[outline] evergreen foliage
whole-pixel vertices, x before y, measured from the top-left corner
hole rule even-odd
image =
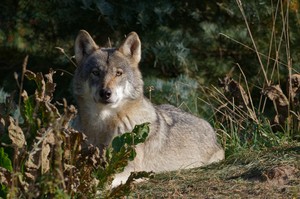
[[[66,60],[62,63],[63,57],[53,48],[57,46],[63,47],[69,55],[73,55],[73,41],[79,29],[86,29],[91,32],[98,42],[105,46],[109,37],[113,44],[121,40],[123,36],[134,30],[140,35],[143,46],[143,60],[141,64],[142,70],[153,75],[158,75],[162,77],[176,77],[183,74],[193,77],[203,77],[205,82],[215,83],[216,78],[223,75],[235,67],[234,63],[239,63],[243,68],[248,80],[255,79],[255,83],[261,82],[257,76],[259,69],[255,52],[244,46],[253,47],[242,16],[236,2],[232,0],[226,0],[214,2],[208,1],[197,2],[193,1],[165,1],[160,0],[148,1],[117,0],[111,1],[99,0],[49,1],[42,4],[36,0],[30,1],[20,0],[15,2],[9,1],[4,1],[0,4],[3,10],[0,14],[2,20],[0,34],[2,68],[9,68],[11,72],[16,69],[16,61],[4,61],[9,59],[8,55],[13,52],[22,54],[26,53],[33,56],[32,60],[38,56],[45,67],[52,64],[57,67],[63,67],[71,72],[74,70]],[[267,56],[276,58],[276,45],[286,41],[282,38],[284,22],[278,13],[283,12],[276,4],[283,4],[282,9],[286,6],[284,2],[261,0],[257,1],[243,2],[244,10],[259,51]],[[289,35],[291,54],[295,70],[299,71],[299,65],[297,61],[299,56],[299,32],[298,1],[291,1],[289,9]],[[279,53],[280,62],[277,67],[283,69],[287,63],[284,51],[285,45],[281,45]],[[275,63],[265,57],[263,61],[270,68]],[[280,81],[282,77],[278,77],[275,81]],[[43,59],[51,62],[46,64]],[[275,39],[271,41],[272,33]],[[242,45],[232,40],[240,41]]]

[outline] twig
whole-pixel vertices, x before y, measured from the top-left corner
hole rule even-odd
[[[284,28],[286,32],[286,52],[288,67],[288,74],[289,88],[288,94],[289,92],[288,99],[288,100],[290,103],[291,99],[291,95],[290,95],[292,88],[292,84],[291,80],[292,74],[292,61],[290,51],[290,46],[289,29],[289,9],[290,1],[287,1],[286,9],[286,13],[285,18],[282,19],[286,21]],[[289,102],[288,105],[288,118],[290,115],[291,107]],[[287,131],[285,131],[289,134],[291,128],[290,123],[287,126]]]
[[[223,33],[219,33],[219,35],[226,37],[226,38],[231,40],[232,41],[233,41],[238,44],[254,52],[255,52],[255,49],[250,47],[250,46],[247,45]],[[269,59],[284,66],[288,67],[288,64],[283,62],[280,62],[278,59],[278,55],[276,55],[276,58],[273,58],[260,52],[258,52],[258,54],[267,59]],[[292,69],[294,72],[299,73],[296,69]],[[278,54],[277,52],[276,54]]]
[[[110,38],[108,36],[108,43],[110,48],[112,48],[112,46]]]
[[[237,65],[240,70],[245,82],[247,91],[248,93],[249,99],[251,106],[252,110],[247,106],[246,105],[247,110],[248,108],[249,114],[253,120],[255,120],[258,124],[258,120],[256,115],[254,106],[251,95],[249,88],[247,79],[242,69],[238,63],[237,64]]]
[[[248,32],[249,35],[252,42],[254,48],[257,55],[258,60],[260,64],[264,77],[267,84],[268,85],[270,85],[270,81],[268,79],[266,72],[264,68],[264,66],[261,60],[260,54],[258,50],[250,29],[246,16],[244,12],[243,6],[241,0],[236,0],[236,2],[240,10],[245,22]]]
[[[27,54],[23,62],[22,68],[22,72],[20,86],[19,90],[20,88],[19,94],[18,105],[19,109],[21,105],[21,100],[22,96],[23,86],[24,78],[25,74],[28,61],[28,57],[29,57]]]
[[[66,56],[69,61],[76,67],[74,68],[77,68],[77,64],[69,57],[71,56],[68,56],[65,52],[63,48],[59,47],[54,47],[57,49]]]
[[[73,76],[75,75],[70,72],[63,69],[56,69],[56,71],[60,71],[68,74],[71,76]]]

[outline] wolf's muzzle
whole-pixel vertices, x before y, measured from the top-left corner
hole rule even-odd
[[[100,92],[100,97],[102,101],[107,103],[112,94],[111,89],[107,88],[109,89],[101,89]]]

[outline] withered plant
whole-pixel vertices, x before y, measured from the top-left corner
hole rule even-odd
[[[148,124],[143,124],[135,127],[133,131],[129,132],[117,137],[113,140],[112,145],[106,149],[101,150],[95,146],[87,144],[86,137],[83,132],[78,132],[71,127],[72,122],[75,117],[77,112],[75,106],[67,104],[66,99],[61,102],[53,102],[53,96],[56,84],[53,81],[54,70],[50,69],[49,73],[45,75],[41,73],[34,73],[23,67],[25,77],[30,80],[34,81],[36,85],[36,92],[32,95],[28,95],[26,91],[20,85],[21,95],[19,102],[19,106],[14,103],[12,98],[6,97],[6,102],[1,104],[0,115],[0,136],[1,140],[0,153],[0,196],[7,198],[111,198],[123,196],[129,193],[132,182],[137,178],[148,177],[150,173],[145,172],[133,173],[125,184],[119,186],[113,189],[110,186],[115,174],[122,171],[129,161],[134,159],[135,155],[135,145],[144,141],[148,134],[149,128]],[[25,120],[20,123],[20,119],[12,117],[11,110],[17,108],[21,110],[20,118]],[[26,58],[24,64],[28,61]]]

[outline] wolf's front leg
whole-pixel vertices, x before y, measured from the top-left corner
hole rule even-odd
[[[125,184],[127,180],[130,175],[130,173],[128,172],[124,173],[126,172],[121,172],[123,173],[116,174],[114,179],[111,185],[111,188],[114,188],[122,184]]]
[[[111,188],[114,188],[122,184],[125,184],[127,181],[131,173],[131,172],[124,171],[124,172],[117,174],[116,174],[114,179],[111,185]],[[147,180],[147,178],[139,178],[141,179],[136,179],[135,178],[134,183],[138,183],[143,182]]]

